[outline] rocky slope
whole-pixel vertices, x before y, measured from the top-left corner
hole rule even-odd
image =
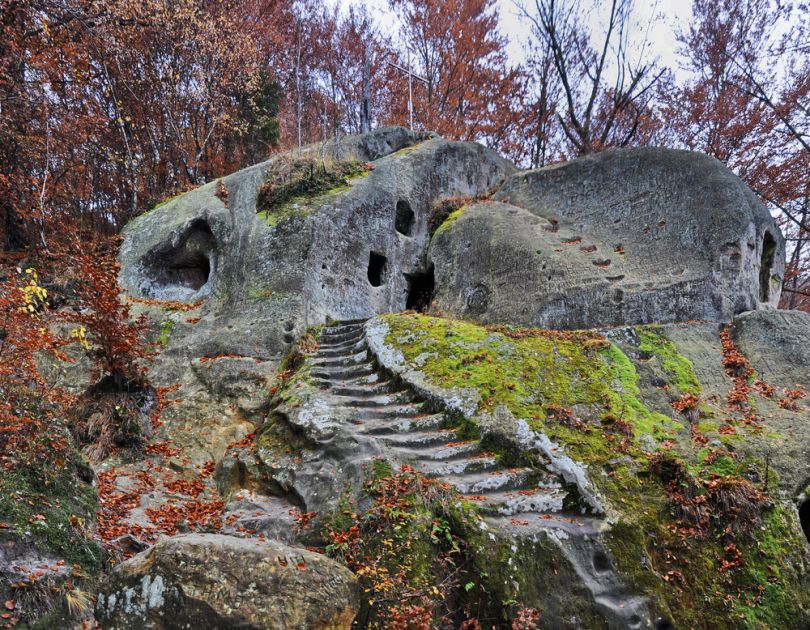
[[[285,197],[273,178],[295,179],[296,165],[268,162],[181,197],[128,225],[122,256],[124,287],[143,298],[199,300],[199,321],[178,319],[153,372],[160,385],[184,384],[168,415],[185,418],[172,439],[218,461],[219,492],[249,529],[291,542],[312,542],[347,492],[361,498],[368,468],[381,459],[447,482],[503,545],[496,560],[468,536],[479,583],[499,596],[482,597],[495,618],[506,600],[537,607],[551,627],[667,627],[698,616],[708,625],[785,624],[804,615],[806,547],[796,506],[810,478],[807,437],[801,429],[807,403],[785,393],[807,389],[806,350],[791,339],[808,323],[805,314],[768,311],[778,301],[784,254],[784,240],[767,212],[740,181],[714,160],[694,154],[654,149],[615,151],[549,169],[522,173],[483,147],[391,130],[308,150],[320,164],[372,160],[373,170],[355,170],[334,188]],[[654,470],[663,456],[683,464],[691,485],[710,484],[719,471],[761,489],[777,500],[759,518],[762,525],[738,536],[740,545],[761,551],[726,572],[717,571],[730,552],[716,521],[735,516],[718,513],[693,546],[677,547],[689,517]],[[487,323],[602,330],[582,335],[500,332],[419,317],[361,320],[318,330],[321,324],[426,306],[432,300],[435,311]],[[727,338],[755,363],[743,405],[730,404],[728,395],[741,387],[727,361],[720,328],[736,317]],[[196,259],[186,250],[209,252],[206,284],[183,294],[181,274],[159,273],[171,250],[176,268]],[[303,349],[310,357],[274,385],[275,368],[313,325]],[[498,586],[494,562],[517,568],[546,557],[545,570],[512,573]],[[254,446],[238,445],[234,457],[221,458],[224,445],[254,428],[260,426]],[[295,535],[285,504],[314,515],[310,528]],[[696,411],[677,405],[688,394],[697,397]],[[639,324],[706,321],[646,329]],[[267,177],[276,203],[267,207]],[[267,414],[266,387],[276,391]],[[788,562],[771,548],[778,539]]]
[[[553,628],[804,627],[810,624],[807,570],[810,528],[810,410],[804,394],[810,387],[810,315],[776,310],[784,264],[784,240],[765,209],[734,175],[706,156],[660,149],[617,150],[539,171],[521,172],[486,148],[393,128],[304,149],[301,155],[284,155],[189,192],[135,219],[124,231],[121,284],[136,310],[149,316],[160,352],[148,370],[163,409],[145,459],[106,462],[99,470],[103,519],[115,504],[114,526],[136,533],[125,555],[171,534],[116,569],[102,586],[96,612],[106,627],[342,627],[384,624],[394,605],[384,603],[399,579],[433,607],[435,627],[452,627],[473,616],[485,627],[507,627],[519,617]],[[359,562],[352,544],[382,561],[372,568]],[[396,517],[379,499],[387,496],[398,486]],[[386,536],[370,532],[395,522]]]

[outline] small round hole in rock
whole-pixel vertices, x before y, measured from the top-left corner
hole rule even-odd
[[[410,236],[415,219],[414,213],[409,203],[404,200],[399,200],[396,205],[395,227],[396,231],[406,236]]]
[[[610,562],[606,554],[601,551],[597,551],[594,555],[592,560],[594,568],[597,572],[603,573],[609,571],[611,567]]]
[[[386,275],[387,259],[384,255],[371,251],[369,257],[368,272],[367,274],[369,283],[374,287],[378,287],[385,283]]]

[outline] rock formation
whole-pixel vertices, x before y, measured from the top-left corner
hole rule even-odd
[[[412,283],[427,271],[428,219],[434,203],[441,198],[485,194],[516,169],[489,149],[473,143],[449,142],[395,128],[321,147],[310,147],[301,159],[320,161],[374,161],[374,170],[314,199],[295,199],[267,213],[260,206],[259,189],[284,156],[234,174],[220,181],[227,191],[226,201],[217,196],[220,182],[211,182],[138,218],[126,227],[121,255],[123,287],[133,295],[166,300],[206,301],[203,309],[207,316],[184,338],[195,354],[236,353],[247,356],[268,357],[281,355],[306,328],[333,319],[349,319],[405,309]]]
[[[111,630],[128,630],[182,628],[220,628],[271,629],[308,628],[323,630],[349,626],[356,615],[359,605],[356,580],[350,571],[325,557],[302,549],[292,549],[274,541],[260,541],[213,534],[187,534],[164,539],[143,554],[120,565],[98,598],[97,610],[100,621]]]
[[[429,256],[435,265],[438,308],[483,322],[511,322],[548,328],[580,328],[694,320],[726,321],[740,312],[778,305],[784,266],[784,240],[769,213],[750,190],[718,161],[702,154],[654,148],[607,151],[567,163],[511,176],[487,204],[472,204],[431,243]]]
[[[266,162],[221,180],[228,192],[227,203],[217,197],[218,183],[208,184],[137,219],[125,231],[123,287],[134,293],[158,299],[209,299],[221,323],[237,322],[248,311],[257,327],[251,335],[265,353],[280,350],[307,325],[402,310],[421,278],[434,272],[437,308],[482,322],[509,322],[552,328],[576,328],[691,320],[725,321],[736,314],[778,304],[784,267],[784,238],[765,208],[739,179],[713,158],[690,152],[651,148],[611,150],[561,165],[522,173],[481,145],[411,137],[403,129],[377,131],[373,141],[353,139],[321,149],[331,159],[377,159],[371,175],[353,181],[350,187],[278,210],[286,220],[267,226],[255,210]],[[462,206],[431,241],[427,226],[434,205],[445,198],[483,196],[499,186],[489,201]],[[191,341],[216,346],[216,340],[203,341],[201,326]]]
[[[394,470],[408,465],[456,492],[448,518],[465,542],[465,571],[473,571],[458,600],[506,623],[519,605],[543,610],[542,627],[670,628],[692,623],[708,627],[772,627],[808,623],[806,538],[810,533],[810,441],[807,403],[810,315],[776,310],[784,266],[784,239],[765,208],[734,174],[705,155],[661,149],[612,150],[550,168],[522,172],[485,147],[392,128],[279,156],[182,195],[133,220],[124,231],[121,284],[136,308],[152,318],[161,350],[148,371],[154,385],[178,391],[155,439],[171,439],[195,466],[213,460],[225,515],[220,533],[170,537],[120,566],[102,589],[96,615],[112,628],[172,628],[203,621],[213,627],[347,627],[358,605],[355,581],[344,567],[300,548],[324,542],[319,533],[347,498],[367,506],[364,484],[379,461]],[[733,530],[752,551],[737,565],[728,537]],[[725,530],[700,517],[706,504],[721,512]],[[718,490],[719,476],[733,476],[735,491]],[[308,572],[295,573],[289,557],[301,556]],[[697,514],[691,535],[682,513]],[[294,514],[308,514],[308,528],[300,528]]]

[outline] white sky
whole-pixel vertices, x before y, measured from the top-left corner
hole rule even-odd
[[[634,20],[637,26],[631,32],[631,44],[638,47],[648,40],[651,53],[659,57],[662,64],[677,72],[678,66],[676,55],[677,45],[674,31],[679,27],[684,28],[691,15],[692,0],[635,0]],[[525,58],[525,46],[528,34],[527,26],[519,21],[517,8],[512,0],[498,0],[502,33],[510,40],[506,50],[513,64],[520,64]],[[335,3],[345,9],[354,4],[364,4],[378,19],[388,33],[396,33],[396,17],[388,10],[388,0],[368,0],[361,2],[354,0],[331,0],[330,4]],[[595,34],[603,31],[602,11],[592,13],[591,28]],[[605,13],[609,8],[609,3],[605,0],[597,0],[605,9]],[[533,0],[527,0],[530,6]]]

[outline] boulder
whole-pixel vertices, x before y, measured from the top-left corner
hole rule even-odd
[[[764,438],[759,435],[750,437],[741,449],[763,458],[767,457],[774,470],[778,472],[780,485],[787,496],[796,497],[810,489],[810,408],[807,396],[810,390],[810,314],[800,311],[756,311],[743,314],[734,319],[731,330],[732,338],[738,348],[749,360],[758,380],[769,384],[775,388],[774,397],[758,401],[757,411],[768,417],[771,434]],[[806,508],[807,534],[810,542],[810,502]],[[799,397],[791,401],[790,392]],[[789,402],[785,409],[779,407]]]
[[[355,577],[348,569],[323,555],[287,546],[279,542],[239,538],[216,534],[187,534],[163,539],[155,546],[118,566],[98,596],[96,615],[107,630],[206,628],[281,629],[326,629],[349,628],[357,612],[359,599]]]
[[[740,349],[751,361],[759,376],[764,379],[791,387],[797,387],[807,390],[810,386],[810,313],[794,310],[782,310],[778,311],[755,311],[742,314],[734,320],[732,332],[733,339]]]
[[[428,254],[434,265],[438,309],[486,323],[508,322],[541,327],[567,329],[692,320],[728,321],[739,312],[777,306],[784,272],[784,239],[771,216],[748,187],[718,161],[702,154],[658,148],[639,148],[607,151],[559,165],[512,175],[492,198],[498,203],[472,204],[436,233]]]

